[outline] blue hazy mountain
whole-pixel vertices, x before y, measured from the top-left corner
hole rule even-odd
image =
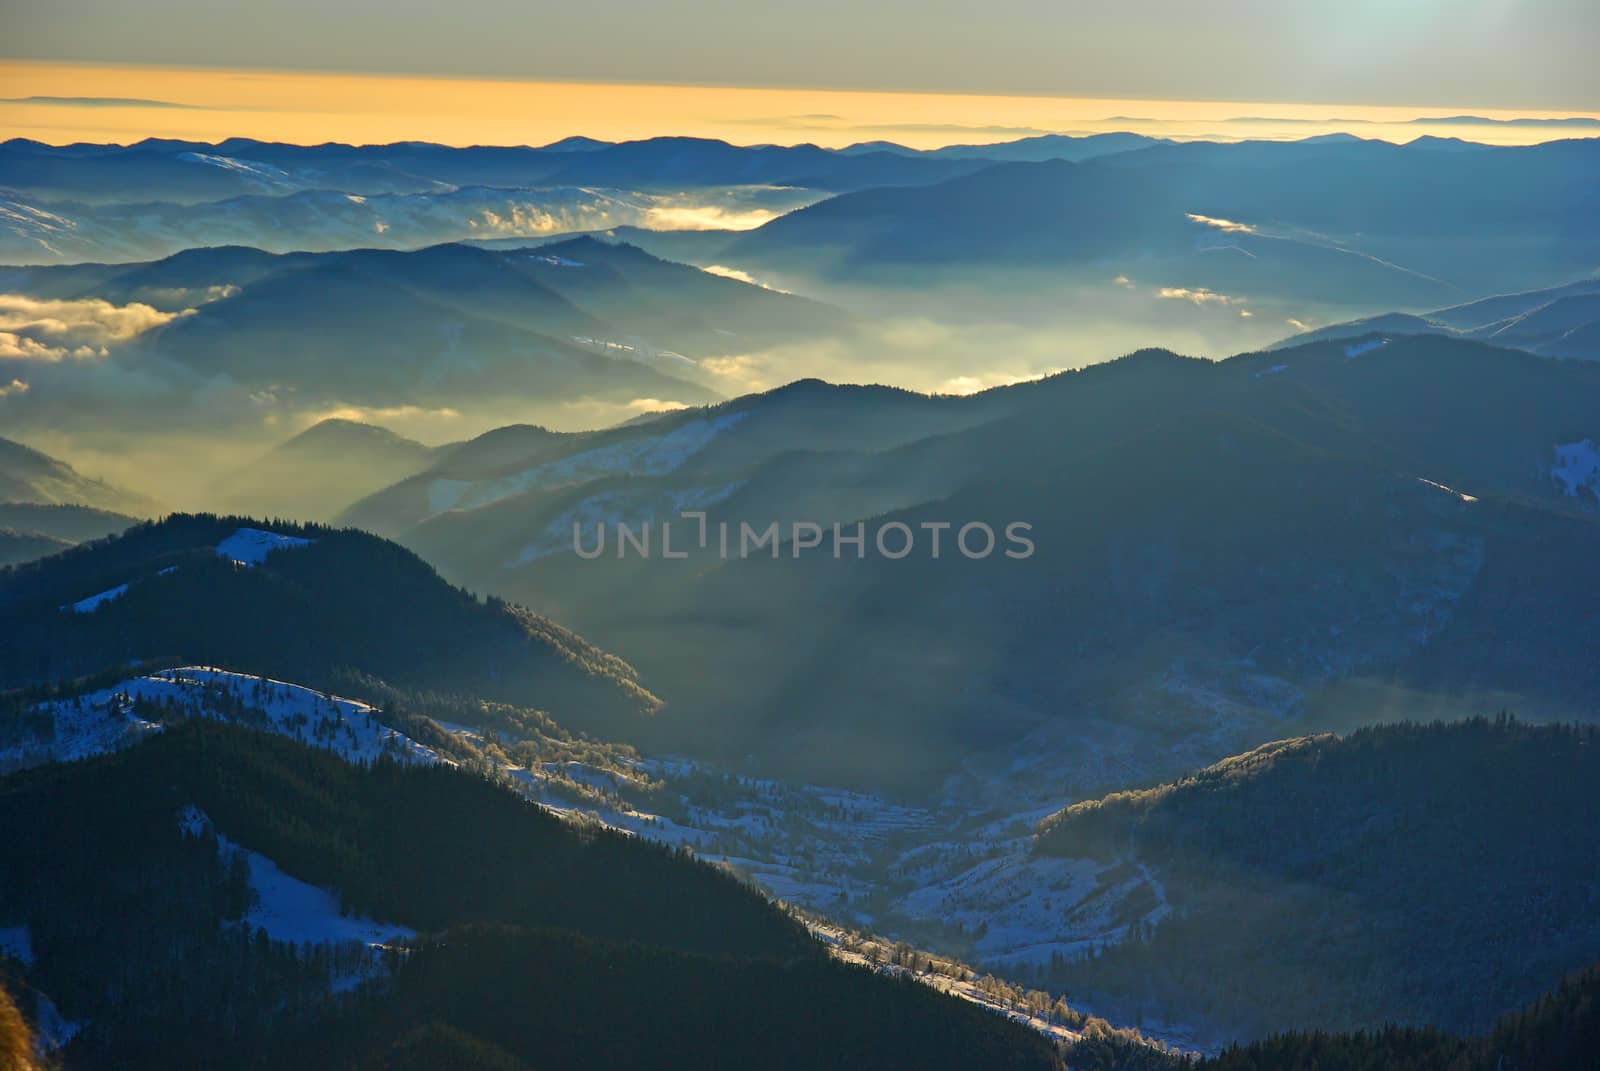
[[[1600,158],[1600,141],[1571,141],[1463,153],[1369,141],[1312,139],[1305,142],[1159,145],[1079,163],[1057,161],[998,165],[967,176],[911,190],[871,190],[842,195],[786,215],[734,241],[723,255],[727,264],[816,273],[846,281],[914,284],[928,278],[964,278],[998,287],[1043,271],[1078,279],[1127,275],[1155,285],[1253,297],[1320,292],[1324,301],[1424,309],[1490,293],[1564,281],[1592,270],[1600,197],[1590,179]]]
[[[1354,338],[1380,333],[1392,335],[1435,334],[1479,340],[1553,357],[1600,360],[1600,279],[1586,279],[1558,287],[1492,297],[1419,314],[1388,313],[1332,325],[1286,338],[1272,348],[1284,348],[1316,340]]]
[[[485,249],[451,244],[407,252],[361,249],[335,253],[275,255],[237,247],[192,250],[152,263],[9,269],[4,287],[40,300],[142,303],[171,314],[171,320],[114,348],[106,362],[170,382],[179,375],[291,391],[297,408],[317,402],[369,405],[452,405],[476,399],[522,399],[547,413],[579,398],[624,403],[643,398],[693,404],[718,398],[696,360],[847,332],[851,318],[833,307],[655,258],[631,246],[576,238],[540,248]],[[14,400],[19,409],[34,402],[31,396]]]

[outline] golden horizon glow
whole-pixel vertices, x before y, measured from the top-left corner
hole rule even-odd
[[[1296,138],[1336,132],[1400,142],[1428,134],[1502,144],[1526,144],[1594,133],[1592,129],[1526,126],[1407,124],[1407,120],[1471,115],[1493,120],[1600,118],[1600,112],[1461,108],[999,95],[939,92],[496,80],[385,74],[169,67],[0,60],[0,126],[7,134],[57,144],[79,141],[127,143],[153,137],[212,142],[235,136],[294,143],[430,141],[448,145],[542,145],[577,134],[616,142],[668,135],[718,138],[740,144],[815,144],[833,147],[884,139],[914,148],[1000,142],[1045,133],[1086,134],[1124,130],[1176,138]],[[27,102],[33,97],[74,99],[73,103]]]

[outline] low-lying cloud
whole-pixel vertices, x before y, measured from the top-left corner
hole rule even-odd
[[[690,407],[687,403],[675,400],[644,397],[622,402],[616,402],[592,398],[579,399],[562,403],[560,424],[574,428],[602,428],[616,425],[650,414],[682,410]]]
[[[86,359],[106,356],[108,346],[121,343],[194,311],[166,312],[138,302],[120,306],[102,299],[42,300],[19,294],[0,294],[0,359],[58,362],[67,359]]]
[[[725,208],[719,205],[664,205],[650,208],[645,212],[642,224],[645,228],[655,230],[750,230],[769,222],[782,213],[763,208],[749,207]]]
[[[48,346],[32,338],[12,332],[0,331],[0,360],[14,360],[55,362],[71,358],[85,359],[104,355],[106,349],[87,346],[73,348]]]
[[[347,404],[319,410],[305,414],[304,421],[308,426],[332,419],[375,424],[401,423],[412,425],[420,423],[446,422],[458,421],[462,415],[459,411],[451,407],[429,408],[413,405],[383,406],[364,406]]]
[[[1064,369],[1055,368],[1028,375],[1018,375],[999,373],[987,373],[952,377],[939,386],[933,393],[948,395],[969,395],[993,388],[1013,385],[1038,379]]]
[[[1254,234],[1258,231],[1254,226],[1221,218],[1213,217],[1192,213],[1187,213],[1187,218],[1192,221],[1227,233],[1235,233]]]
[[[712,264],[701,269],[708,273],[781,293],[791,293],[762,281],[748,272],[740,269],[717,264]]]
[[[1198,306],[1213,305],[1229,306],[1243,304],[1245,299],[1224,294],[1206,288],[1162,287],[1157,290],[1157,297],[1164,299],[1186,300]]]

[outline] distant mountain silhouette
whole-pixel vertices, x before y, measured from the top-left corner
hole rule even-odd
[[[87,506],[96,509],[149,516],[159,509],[158,505],[147,498],[80,474],[71,466],[48,455],[8,439],[0,438],[0,504],[22,503]]]
[[[255,462],[229,473],[215,483],[214,500],[232,510],[264,516],[292,516],[321,520],[356,499],[399,480],[429,465],[439,452],[382,427],[334,417],[318,423],[271,450]]]
[[[694,360],[838,334],[850,330],[852,318],[830,306],[652,257],[634,247],[582,238],[536,248],[483,249],[462,245],[435,246],[411,252],[359,249],[336,253],[274,255],[239,247],[193,250],[151,263],[41,267],[16,271],[4,286],[40,299],[140,302],[184,314],[122,346],[110,359],[160,371],[159,361],[174,362],[189,374],[293,391],[296,404],[451,406],[475,399],[523,398],[554,411],[561,403],[585,399],[626,404],[641,398],[693,404],[719,397]]]
[[[1059,161],[1007,164],[914,190],[872,190],[846,194],[786,215],[734,241],[726,253],[731,264],[806,268],[845,279],[883,281],[933,268],[1001,278],[1030,269],[1080,269],[1104,278],[1124,272],[1165,287],[1203,287],[1227,295],[1320,297],[1330,304],[1383,302],[1393,308],[1427,308],[1461,296],[1527,285],[1527,280],[1568,278],[1591,270],[1600,198],[1587,178],[1600,158],[1600,142],[1570,141],[1523,148],[1488,148],[1468,155],[1374,141],[1156,145],[1074,164]]]

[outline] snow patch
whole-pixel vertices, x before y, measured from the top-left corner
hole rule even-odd
[[[263,929],[272,940],[304,944],[323,944],[359,942],[372,946],[379,946],[416,937],[415,931],[407,927],[341,914],[338,898],[329,891],[302,881],[282,871],[275,862],[261,854],[242,847],[219,835],[219,846],[225,851],[239,852],[247,862],[254,902],[242,921],[252,929]]]
[[[9,956],[20,961],[25,965],[32,965],[34,961],[30,930],[26,925],[10,927],[0,927],[0,956]]]
[[[1384,346],[1389,342],[1389,338],[1377,338],[1344,346],[1344,355],[1348,358],[1354,358],[1373,351]]]
[[[1556,460],[1550,471],[1551,477],[1561,484],[1563,494],[1567,497],[1578,497],[1585,491],[1590,497],[1600,501],[1600,450],[1592,440],[1585,439],[1565,444],[1557,444],[1555,448]]]
[[[298,548],[310,545],[312,540],[247,527],[238,529],[215,547],[217,555],[231,560],[240,565],[250,567],[261,564],[274,550]]]
[[[175,158],[188,162],[194,162],[214,167],[261,182],[275,185],[288,183],[290,179],[288,173],[281,169],[268,164],[221,155],[192,152],[181,152]]]
[[[73,603],[70,607],[62,606],[63,610],[69,609],[76,613],[93,613],[104,603],[120,598],[128,591],[129,584],[124,583]]]
[[[199,837],[212,825],[206,813],[192,804],[188,804],[180,811],[178,817],[178,824],[180,828],[187,836]]]

